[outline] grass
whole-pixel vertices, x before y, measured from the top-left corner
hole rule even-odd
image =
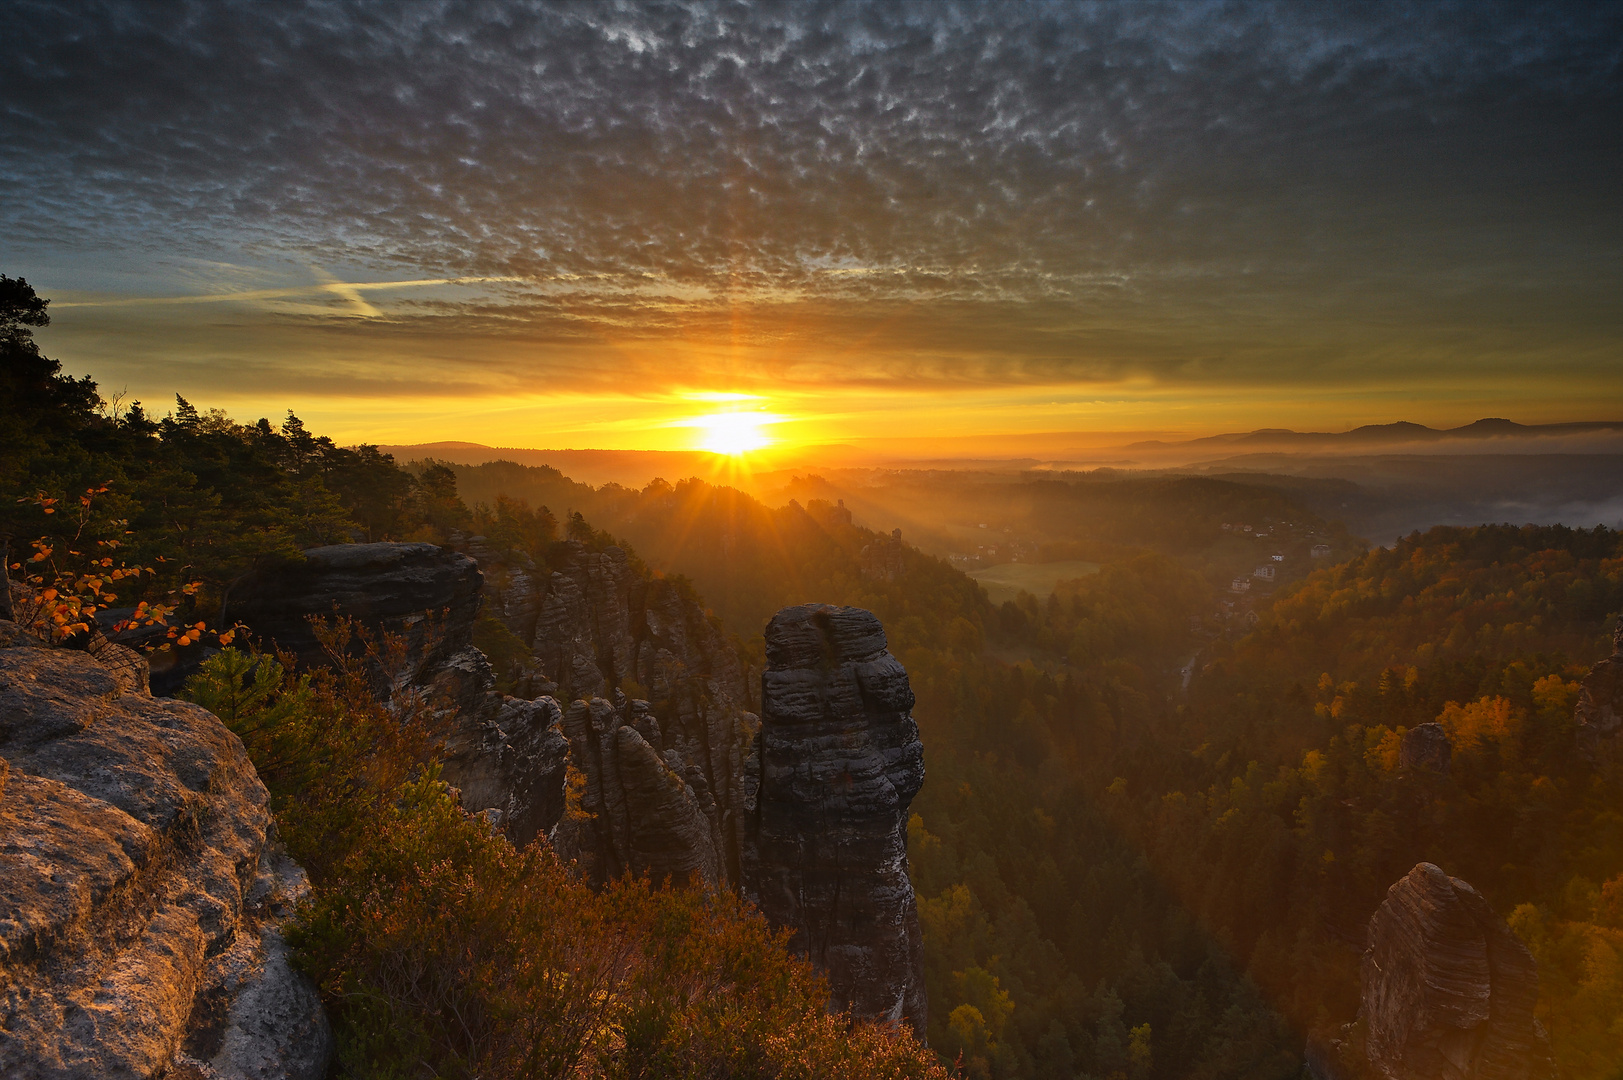
[[[1011,563],[970,572],[969,575],[983,585],[994,605],[1015,599],[1020,591],[1027,591],[1041,599],[1052,593],[1058,582],[1082,577],[1099,572],[1099,563],[1083,561],[1067,561],[1048,563]]]

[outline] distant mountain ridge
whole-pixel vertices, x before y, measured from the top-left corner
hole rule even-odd
[[[1178,442],[1155,440],[1136,442],[1125,447],[1127,451],[1202,447],[1267,446],[1301,448],[1353,444],[1435,442],[1497,438],[1527,438],[1577,435],[1605,432],[1623,432],[1623,421],[1597,421],[1526,425],[1503,418],[1484,418],[1464,426],[1448,429],[1437,429],[1407,421],[1366,425],[1344,432],[1299,432],[1288,429],[1260,429],[1245,433],[1228,433]]]

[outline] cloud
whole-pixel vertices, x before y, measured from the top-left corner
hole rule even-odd
[[[123,298],[131,307],[260,302],[259,339],[347,355],[358,333],[420,366],[422,380],[486,386],[484,364],[511,380],[660,376],[659,346],[694,359],[704,377],[884,385],[1013,382],[1340,380],[1425,366],[1559,363],[1592,373],[1623,325],[1623,213],[1615,183],[1623,173],[1622,10],[1614,6],[1210,4],[1167,5],[731,4],[12,4],[0,57],[0,220],[11,256],[87,273],[108,254],[333,268],[327,282]],[[415,299],[403,288],[479,281],[487,288]]]
[[[517,278],[451,278],[366,282],[343,282],[319,270],[315,273],[324,280],[315,283],[264,289],[246,289],[201,294],[154,297],[114,297],[98,299],[60,299],[52,301],[53,309],[171,306],[217,303],[245,303],[286,299],[325,293],[347,302],[350,314],[371,318],[383,318],[382,313],[363,299],[363,293],[451,285],[466,285],[493,282],[524,280]]]

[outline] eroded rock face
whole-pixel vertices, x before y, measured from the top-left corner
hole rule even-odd
[[[435,677],[437,686],[460,705],[445,771],[470,810],[486,809],[517,839],[546,832],[559,852],[599,882],[628,873],[676,883],[701,881],[741,888],[774,924],[794,930],[794,946],[829,974],[838,1005],[924,1029],[921,934],[906,865],[905,814],[924,777],[907,673],[888,652],[878,620],[863,610],[813,606],[782,611],[767,630],[768,661],[761,698],[773,711],[765,722],[750,712],[743,668],[730,640],[684,588],[639,570],[617,546],[598,551],[574,542],[555,546],[550,573],[519,554],[497,555],[477,536],[462,541],[491,584],[490,609],[535,655],[517,682],[523,702],[506,699],[507,720],[493,720],[494,680],[481,654],[452,656]],[[576,770],[579,787],[572,804],[558,780],[566,762]]]
[[[580,810],[589,816],[572,820],[555,839],[560,851],[579,860],[598,881],[629,872],[664,879],[738,883],[743,761],[756,726],[741,663],[727,635],[706,616],[697,601],[674,582],[639,571],[620,547],[595,551],[576,541],[560,544],[550,573],[522,557],[494,555],[478,536],[462,542],[492,583],[491,610],[535,655],[518,687],[519,696],[562,703],[562,725],[573,763],[586,780]]]
[[[1575,711],[1579,751],[1593,763],[1603,765],[1623,763],[1623,679],[1623,621],[1620,622],[1613,635],[1613,656],[1597,664],[1584,679]]]
[[[1418,725],[1406,732],[1400,744],[1399,753],[1399,767],[1411,769],[1419,768],[1446,775],[1451,765],[1452,748],[1445,729],[1439,723],[1429,722]]]
[[[388,673],[393,684],[379,692],[429,690],[443,706],[446,732],[442,777],[460,790],[465,809],[486,813],[520,846],[549,831],[562,815],[568,745],[560,726],[561,712],[548,697],[529,702],[498,693],[487,656],[471,644],[485,578],[474,559],[460,552],[422,543],[371,543],[314,548],[304,552],[304,562],[268,568],[237,588],[228,617],[244,622],[259,639],[295,652],[301,665],[318,665],[329,661],[308,623],[309,616],[337,614],[354,619],[374,633],[387,632],[404,636],[409,646],[405,670]]]
[[[602,882],[624,874],[646,875],[654,882],[728,884],[727,840],[723,832],[737,820],[723,812],[701,768],[686,761],[677,745],[669,745],[648,701],[626,699],[622,693],[616,703],[600,698],[572,702],[562,721],[569,739],[571,759],[585,780],[578,813],[562,822],[554,834],[555,845],[563,857],[576,859],[591,877]]]
[[[302,665],[322,664],[326,658],[307,620],[310,615],[331,616],[335,610],[376,630],[402,634],[413,644],[412,659],[419,676],[469,645],[483,581],[476,562],[464,554],[425,543],[372,543],[327,546],[304,551],[304,561],[268,568],[235,586],[222,621],[243,621],[257,638],[296,653]]]
[[[570,745],[561,728],[562,711],[550,696],[528,701],[494,693],[488,660],[471,646],[440,671],[435,686],[443,691],[447,683],[455,680],[458,706],[450,721],[442,758],[442,777],[460,791],[462,807],[474,812],[490,812],[492,819],[520,847],[539,836],[546,836],[562,817]],[[469,683],[486,688],[470,702]]]
[[[1375,1074],[1393,1080],[1537,1080],[1554,1076],[1547,1040],[1533,1016],[1539,979],[1533,958],[1473,887],[1428,863],[1421,863],[1392,887],[1370,923],[1363,967],[1361,1019],[1366,1029],[1364,1054]]]
[[[0,1075],[18,1078],[156,1077],[189,1054],[221,1076],[267,1075],[238,1069],[232,1061],[271,1061],[283,1076],[316,1078],[324,1074],[332,1040],[314,988],[276,960],[281,944],[275,928],[303,876],[267,846],[268,798],[239,740],[199,705],[153,698],[125,663],[109,669],[88,653],[24,647],[0,649]],[[281,1003],[273,1014],[251,1003],[271,998]]]
[[[747,841],[744,856],[744,890],[773,924],[793,929],[792,946],[827,972],[837,1004],[850,1003],[858,1014],[905,1023],[922,1033],[926,1019],[921,938],[914,895],[907,874],[906,813],[924,778],[922,746],[910,711],[915,701],[904,668],[889,652],[878,618],[861,609],[808,604],[778,612],[766,628],[767,670],[763,673],[761,727],[746,774]]]

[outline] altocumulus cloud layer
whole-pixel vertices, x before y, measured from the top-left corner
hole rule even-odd
[[[103,4],[11,3],[0,48],[0,216],[10,273],[26,270],[45,292],[106,287],[106,267],[151,266],[150,295],[250,289],[317,266],[349,282],[480,278],[476,285],[315,295],[302,305],[75,309],[102,333],[162,334],[178,357],[241,359],[218,380],[262,380],[298,367],[361,393],[420,393],[548,382],[579,387],[655,378],[678,350],[683,384],[1087,387],[1132,380],[1189,388],[1279,385],[1346,391],[1392,379],[1419,387],[1540,381],[1579,401],[1616,380],[1623,315],[1623,6],[1462,4],[914,5]],[[261,356],[239,343],[245,327],[283,351]],[[385,375],[363,359],[377,352],[401,358]]]

